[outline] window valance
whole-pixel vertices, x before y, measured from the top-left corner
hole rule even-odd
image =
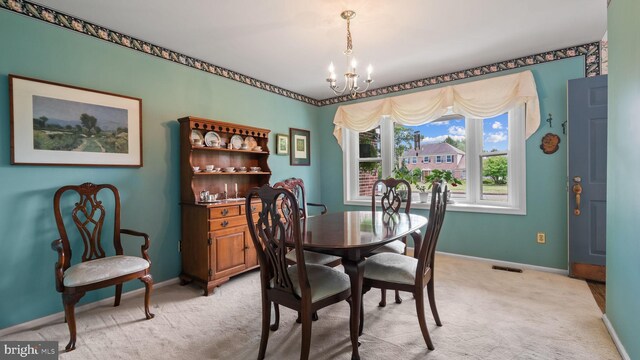
[[[376,128],[383,116],[389,116],[398,123],[405,125],[418,125],[438,119],[451,110],[455,113],[471,118],[486,118],[499,115],[522,103],[526,104],[526,116],[525,133],[527,138],[538,129],[540,122],[540,114],[539,101],[535,81],[531,71],[524,71],[519,73],[413,93],[376,100],[347,105],[338,107],[334,120],[334,136],[342,147],[342,129],[345,128],[360,132]]]

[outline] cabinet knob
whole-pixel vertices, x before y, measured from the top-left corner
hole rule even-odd
[[[225,227],[229,224],[228,221],[227,222],[226,220],[222,222],[221,225],[223,227]]]
[[[223,209],[221,212],[222,216],[226,216],[228,213],[228,209]]]

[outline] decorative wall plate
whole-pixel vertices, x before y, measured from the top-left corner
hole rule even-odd
[[[230,144],[232,144],[233,148],[236,149],[240,149],[243,143],[243,140],[241,136],[239,135],[233,135],[230,140]]]
[[[209,147],[213,146],[215,141],[217,140],[218,146],[220,146],[221,140],[220,136],[215,132],[214,131],[210,131],[205,134],[204,141],[205,145]]]
[[[247,144],[249,150],[251,150],[255,147],[257,146],[257,141],[252,136],[248,136],[244,139],[244,143]]]
[[[542,141],[540,147],[542,149],[545,154],[552,154],[556,152],[559,148],[559,144],[561,140],[558,135],[551,133],[547,133],[542,139]]]
[[[203,142],[204,144],[204,139],[200,131],[196,130],[192,130],[191,135],[191,141],[193,144],[193,140],[198,139],[200,139],[202,144]]]

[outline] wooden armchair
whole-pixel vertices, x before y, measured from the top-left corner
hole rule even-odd
[[[447,202],[447,185],[441,182],[433,185],[428,224],[422,245],[416,258],[390,252],[377,254],[370,257],[365,261],[364,270],[363,295],[372,288],[392,289],[410,292],[414,295],[418,319],[422,334],[429,351],[434,349],[426,324],[424,309],[424,288],[426,287],[431,310],[437,326],[442,326],[436,306],[434,292],[434,272],[435,250],[445,215]],[[360,317],[360,335],[363,330],[363,316]]]
[[[257,197],[262,201],[262,208],[258,214],[257,226],[250,226],[249,231],[257,253],[260,266],[262,305],[262,331],[258,359],[264,359],[268,341],[271,315],[271,304],[273,303],[278,315],[278,306],[281,305],[297,311],[302,315],[302,339],[300,359],[308,359],[310,348],[312,317],[315,311],[346,299],[351,306],[351,290],[350,279],[345,273],[323,265],[306,263],[304,259],[300,212],[296,199],[291,192],[285,189],[275,189],[266,184],[261,187],[252,189],[247,196],[245,205],[247,221],[253,221],[252,198]],[[290,246],[293,246],[297,261],[296,265],[289,266],[286,257]],[[277,318],[274,330],[277,329]]]
[[[406,200],[404,204],[404,213],[409,215],[411,207],[411,187],[408,181],[400,179],[389,178],[378,180],[373,184],[372,195],[372,211],[376,211],[377,202],[376,195],[376,188],[382,183],[382,196],[380,200],[380,206],[386,217],[389,217],[400,212],[402,207],[402,198],[399,191],[406,189]],[[385,252],[407,255],[407,250],[406,237],[381,246],[373,251],[372,254],[387,253]],[[421,241],[421,235],[419,230],[411,234],[414,241],[414,253],[418,254]],[[386,306],[386,289],[381,288],[381,300],[379,304],[380,308]],[[398,289],[395,292],[395,303],[402,303]]]
[[[147,252],[150,242],[148,234],[120,228],[120,203],[118,190],[112,185],[85,183],[78,186],[65,186],[57,190],[54,197],[54,212],[60,238],[52,242],[51,248],[58,253],[58,260],[55,266],[56,289],[62,296],[66,320],[70,333],[70,340],[66,347],[66,351],[74,350],[76,341],[75,305],[88,291],[116,285],[114,306],[119,306],[122,290],[122,283],[139,278],[145,285],[145,315],[148,320],[155,316],[148,310],[153,281],[150,271],[151,262]],[[81,237],[84,245],[81,262],[71,266],[72,250],[64,221],[61,198],[67,190],[78,194],[79,198],[70,212],[64,214],[71,218]],[[101,244],[101,234],[107,213],[101,201],[97,200],[97,194],[104,189],[111,190],[115,199],[113,239],[116,256],[107,256]],[[142,257],[122,255],[121,234],[136,236],[145,239],[141,248]]]

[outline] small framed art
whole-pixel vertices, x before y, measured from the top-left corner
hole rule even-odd
[[[9,75],[11,146],[11,164],[85,166],[109,166],[142,167],[142,138],[141,119],[142,99],[13,75]]]
[[[290,128],[290,132],[289,137],[292,144],[292,148],[290,152],[290,165],[297,166],[310,166],[310,131],[301,129]]]
[[[279,155],[287,155],[289,152],[289,138],[287,134],[276,134],[276,154]]]

